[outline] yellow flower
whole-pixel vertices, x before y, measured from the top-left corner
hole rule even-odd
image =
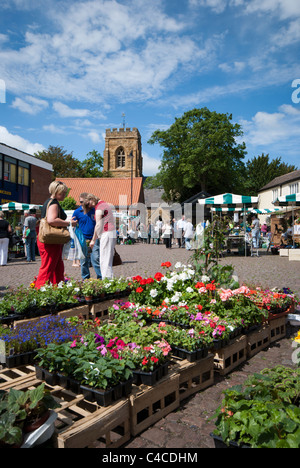
[[[298,334],[294,340],[295,341],[300,344],[300,332],[299,330]]]

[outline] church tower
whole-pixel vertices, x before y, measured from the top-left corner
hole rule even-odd
[[[127,178],[131,178],[131,172],[133,177],[143,177],[143,164],[141,140],[140,134],[137,128],[118,128],[111,129],[106,129],[105,146],[103,157],[104,161],[103,166],[104,171],[108,171],[113,177]]]

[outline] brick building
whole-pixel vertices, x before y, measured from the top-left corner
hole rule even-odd
[[[0,142],[0,204],[4,204],[8,202],[18,202],[32,204],[43,204],[45,200],[49,197],[49,193],[48,188],[53,178],[53,169],[52,165],[24,152]]]

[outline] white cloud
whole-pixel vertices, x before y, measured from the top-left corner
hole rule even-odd
[[[121,102],[154,98],[172,84],[171,79],[178,80],[181,74],[185,75],[191,69],[198,70],[208,58],[207,49],[188,36],[187,21],[166,15],[159,0],[154,0],[149,3],[140,0],[130,1],[125,5],[114,0],[100,1],[91,0],[86,2],[65,3],[61,7],[58,2],[46,12],[49,27],[42,33],[38,29],[27,27],[24,45],[15,50],[8,47],[0,51],[0,77],[6,81],[10,92],[20,95],[34,90],[38,95],[57,100],[85,100],[89,102],[105,103],[117,99]],[[83,110],[60,107],[59,112],[67,115],[84,117],[88,114]],[[51,19],[54,25],[51,29]]]
[[[73,109],[68,106],[67,105],[60,102],[54,102],[53,105],[54,110],[62,117],[81,117],[79,118],[87,117],[90,113],[91,112],[87,109]]]
[[[155,175],[158,171],[158,168],[161,162],[161,161],[155,158],[150,157],[147,153],[143,152],[143,174],[146,176],[151,176]]]
[[[14,99],[13,104],[12,102],[12,107],[18,109],[22,112],[27,113],[33,115],[35,115],[48,107],[48,102],[44,100],[40,99],[31,96],[27,96],[22,99],[18,97]]]
[[[98,132],[94,131],[90,131],[88,134],[88,136],[94,144],[95,143],[99,143],[101,140],[101,138]]]
[[[0,127],[0,141],[5,144],[9,146],[13,147],[32,155],[38,151],[42,151],[46,148],[41,144],[37,143],[32,143],[24,138],[14,134],[10,133],[5,127],[1,126]]]
[[[284,152],[286,150],[291,150],[299,153],[299,148],[297,143],[300,137],[300,111],[292,106],[290,105],[284,105],[280,107],[279,112],[270,113],[261,111],[256,113],[254,117],[250,121],[242,120],[240,122],[244,131],[243,139],[246,143],[248,145],[266,148],[266,152],[269,150]]]

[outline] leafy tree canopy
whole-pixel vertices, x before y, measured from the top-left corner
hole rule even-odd
[[[66,177],[74,178],[79,177],[110,177],[109,173],[103,171],[103,159],[99,152],[93,150],[87,154],[87,157],[82,162],[75,158],[72,152],[68,153],[63,147],[50,145],[48,149],[35,154],[36,157],[53,165],[53,178]]]
[[[237,144],[235,139],[242,136],[242,131],[240,125],[231,122],[233,116],[210,111],[208,108],[194,109],[185,113],[172,124],[169,129],[164,131],[156,130],[147,143],[152,144],[158,143],[164,149],[158,178],[162,185],[169,200],[176,201],[182,201],[197,191],[204,190],[213,194],[221,191],[232,191],[237,188],[242,180],[241,173],[244,169],[243,159],[246,153],[245,143]]]
[[[269,154],[262,153],[262,155],[255,157],[247,162],[246,166],[246,170],[245,187],[249,194],[256,196],[259,190],[270,182],[274,179],[281,176],[286,174],[297,170],[297,166],[289,165],[281,161],[281,157],[278,157],[270,161]]]

